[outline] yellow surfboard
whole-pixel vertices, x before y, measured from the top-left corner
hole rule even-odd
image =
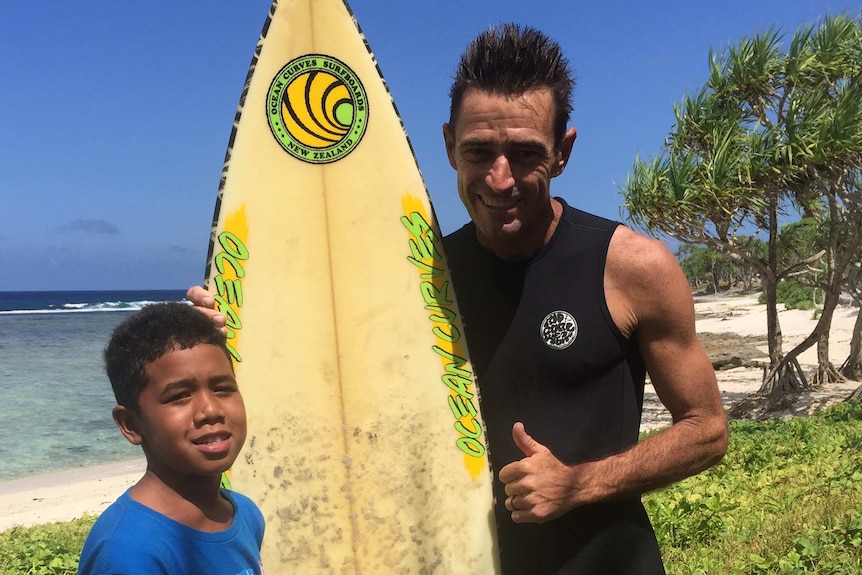
[[[477,391],[433,209],[402,124],[375,61],[348,6],[341,0],[280,0],[273,3],[254,54],[229,143],[216,206],[205,283],[228,318],[229,342],[248,413],[249,433],[244,450],[231,472],[231,484],[261,505],[267,524],[262,558],[267,573],[410,574],[426,573],[479,575],[498,572],[490,472]]]

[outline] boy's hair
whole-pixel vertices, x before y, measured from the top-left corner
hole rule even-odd
[[[449,93],[451,100],[449,124],[454,130],[464,95],[470,88],[505,96],[517,96],[534,89],[547,88],[552,90],[555,106],[554,130],[555,144],[559,144],[564,136],[572,109],[572,97],[575,81],[560,45],[536,29],[515,24],[503,24],[488,29],[473,40],[462,55]]]
[[[209,317],[185,303],[172,302],[149,305],[125,320],[116,327],[104,351],[105,368],[118,404],[137,411],[139,407],[138,396],[148,383],[145,370],[147,364],[155,361],[169,351],[191,348],[199,344],[209,344],[221,347],[233,367],[230,354],[225,346],[225,338]]]

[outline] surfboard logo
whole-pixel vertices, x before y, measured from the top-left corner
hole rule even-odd
[[[553,349],[560,350],[568,348],[575,340],[578,334],[578,324],[574,317],[568,312],[561,310],[549,313],[543,320],[540,327],[540,334],[542,339],[546,345]]]
[[[368,102],[365,89],[358,77],[347,65],[334,57],[318,54],[312,54],[293,59],[279,71],[271,83],[266,100],[268,122],[273,135],[285,151],[294,157],[307,163],[324,164],[335,162],[345,157],[358,145],[366,130],[369,115]]]

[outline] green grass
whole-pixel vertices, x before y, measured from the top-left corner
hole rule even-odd
[[[862,402],[839,404],[817,415],[780,422],[732,422],[728,454],[720,464],[704,473],[643,497],[658,536],[669,575],[862,574]],[[74,521],[27,528],[18,527],[0,533],[0,575],[23,574],[74,575],[80,550],[95,517],[87,516]]]
[[[725,458],[717,467],[668,488],[645,496],[644,501],[658,535],[669,575],[724,574],[862,574],[862,437],[862,403],[843,403],[813,416],[785,421],[759,422],[731,422],[729,450]]]

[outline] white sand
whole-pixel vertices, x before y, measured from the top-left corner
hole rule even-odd
[[[721,297],[696,301],[695,308],[699,318],[696,322],[697,333],[731,333],[743,336],[755,336],[763,340],[764,345],[757,348],[764,353],[760,361],[768,364],[768,349],[766,345],[767,322],[765,305],[758,304],[756,296]],[[726,408],[760,389],[763,375],[762,369],[740,367],[715,372]],[[825,407],[846,398],[859,386],[861,382],[849,382],[829,384],[801,394],[795,407],[779,415],[787,417],[809,413],[815,409]],[[831,325],[829,345],[830,359],[836,367],[841,365],[848,356],[852,331],[859,309],[851,306],[840,306],[835,310]],[[779,303],[779,322],[783,338],[783,351],[787,353],[804,340],[813,330],[817,322],[812,311],[787,310]],[[645,431],[671,425],[670,416],[658,400],[651,387],[647,385],[641,429]],[[816,344],[798,356],[799,363],[806,375],[813,373],[817,365]]]
[[[144,459],[139,459],[13,480],[0,483],[0,531],[19,525],[27,526],[58,521],[68,521],[86,514],[99,514],[121,494],[141,478],[146,468]]]
[[[66,521],[88,514],[100,513],[123,492],[141,477],[145,469],[144,459],[56,473],[0,483],[0,532],[18,524],[26,526],[57,521]],[[697,321],[698,333],[730,333],[763,337],[766,332],[765,306],[756,304],[756,297],[733,297],[695,303],[697,313],[703,317]],[[722,395],[728,405],[756,391],[760,387],[762,376],[761,369],[736,368],[717,372],[717,376]],[[838,307],[833,320],[830,338],[830,357],[839,366],[847,356],[857,308]],[[779,313],[785,353],[808,335],[816,323],[810,311],[784,310]],[[806,394],[800,403],[805,410],[827,405],[841,400],[859,386],[855,381],[842,384],[832,384]],[[648,385],[646,393],[642,430],[659,428],[670,424],[669,416]],[[810,371],[816,366],[816,349],[813,347],[799,357],[803,370]],[[763,360],[767,359],[767,349],[763,347]]]

